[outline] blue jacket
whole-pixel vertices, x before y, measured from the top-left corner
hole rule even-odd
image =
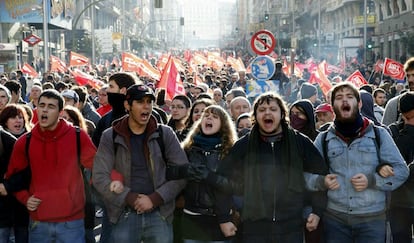
[[[337,135],[333,125],[328,129],[328,133],[326,137],[326,153],[329,158],[329,173],[336,174],[340,187],[336,190],[328,190],[328,202],[327,209],[338,212],[356,215],[378,213],[385,210],[386,204],[386,199],[385,192],[394,190],[404,183],[409,174],[408,168],[398,149],[389,133],[383,127],[378,127],[380,136],[379,152],[377,149],[374,131],[372,121],[366,128],[362,136],[352,141],[349,145]],[[368,179],[368,188],[359,192],[355,191],[351,183],[351,178],[358,173],[364,173]],[[395,175],[387,178],[383,178],[377,173],[377,169],[386,164],[392,166],[394,171]],[[323,153],[322,134],[319,134],[314,143],[322,155]],[[381,161],[377,161],[379,156]],[[377,152],[380,153],[378,157]]]

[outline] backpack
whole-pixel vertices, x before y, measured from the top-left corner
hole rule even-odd
[[[400,135],[400,131],[404,128],[404,122],[402,121],[399,121],[395,122],[389,125],[388,128],[390,129],[393,140],[396,141],[396,140],[399,136]]]

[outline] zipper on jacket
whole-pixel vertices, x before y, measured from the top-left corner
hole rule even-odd
[[[274,187],[273,202],[273,210],[272,221],[275,222],[276,222],[276,183],[274,183]],[[276,164],[275,157],[274,142],[269,143],[271,144],[272,154],[273,166],[274,172],[276,169]]]

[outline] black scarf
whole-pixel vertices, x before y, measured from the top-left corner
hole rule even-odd
[[[358,136],[363,126],[363,118],[361,114],[359,113],[357,113],[356,119],[352,122],[341,122],[336,119],[334,122],[335,127],[336,131],[340,133],[342,135],[347,138],[354,138]]]
[[[258,159],[258,153],[260,153],[259,144],[260,144],[259,140],[261,139],[259,129],[257,125],[254,125],[249,136],[247,158],[244,170],[244,190],[243,219],[248,219],[255,220],[262,219],[267,217],[263,202],[263,196],[260,188],[273,185],[261,185],[262,182],[260,170],[260,162]],[[283,135],[281,139],[282,144],[280,153],[281,162],[288,170],[288,188],[293,191],[300,192],[304,191],[303,162],[299,152],[296,140],[296,135],[294,131],[283,124]]]
[[[117,119],[125,115],[126,113],[124,105],[125,97],[127,97],[123,94],[119,93],[112,93],[108,92],[107,94],[108,98],[108,103],[111,105],[112,109],[112,114],[113,120]]]

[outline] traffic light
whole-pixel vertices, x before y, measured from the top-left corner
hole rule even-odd
[[[180,17],[180,25],[183,26],[184,26],[184,17]]]
[[[269,19],[269,14],[267,13],[265,13],[264,18],[265,21],[268,21]]]
[[[154,8],[163,8],[163,0],[155,0],[154,3]]]
[[[367,42],[367,49],[372,49],[373,47],[373,42]]]

